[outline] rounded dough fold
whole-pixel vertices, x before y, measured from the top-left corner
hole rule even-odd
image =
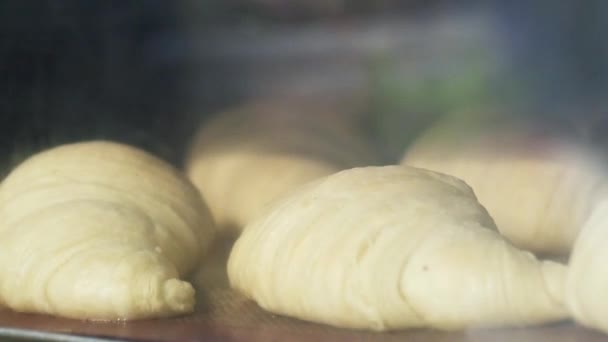
[[[608,332],[608,274],[605,269],[608,261],[608,251],[605,246],[608,241],[608,199],[604,199],[598,202],[589,218],[584,225],[573,249],[570,259],[566,287],[566,303],[574,319],[583,325]]]
[[[113,142],[95,141],[60,146],[34,155],[17,167],[0,185],[0,292],[0,301],[15,311],[41,313],[81,319],[102,320],[135,319],[169,316],[191,312],[195,303],[194,290],[190,284],[179,279],[196,268],[214,236],[214,227],[208,211],[196,189],[175,169],[163,161],[135,148]]]
[[[308,184],[278,201],[246,229],[234,246],[227,265],[231,285],[269,311],[311,321],[349,328],[385,330],[419,327],[430,327],[448,330],[476,326],[519,325],[536,324],[560,319],[566,316],[562,301],[565,276],[565,266],[551,262],[541,262],[530,253],[515,248],[497,233],[493,222],[465,183],[453,177],[411,167],[388,166],[360,168],[347,170]]]
[[[348,120],[343,113],[336,114],[330,105],[319,105],[289,101],[263,101],[255,102],[222,114],[202,126],[192,143],[186,166],[188,176],[200,190],[218,225],[222,229],[237,233],[263,211],[266,206],[278,197],[309,181],[329,175],[345,168],[373,164],[375,160],[375,154],[362,136],[353,120]]]
[[[438,124],[420,137],[407,151],[401,163],[407,165],[444,173],[460,178],[473,188],[480,202],[489,211],[501,233],[517,246],[538,253],[548,255],[568,255],[580,229],[597,197],[598,186],[604,182],[605,172],[600,160],[591,148],[580,143],[569,140],[557,133],[548,134],[532,123],[528,125],[520,122],[470,125],[466,122],[456,122],[448,120]]]

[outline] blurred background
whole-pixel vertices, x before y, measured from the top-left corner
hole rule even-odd
[[[312,101],[334,101],[337,108],[348,108],[360,114],[364,125],[389,162],[395,162],[407,144],[436,119],[448,115],[486,116],[496,114],[527,117],[562,126],[588,139],[602,141],[604,128],[608,128],[605,104],[608,75],[608,2],[599,0],[477,1],[407,0],[288,0],[80,1],[70,0],[26,1],[0,1],[0,131],[0,176],[32,152],[61,143],[101,137],[135,144],[179,165],[187,144],[199,123],[229,107],[255,99],[295,97]]]

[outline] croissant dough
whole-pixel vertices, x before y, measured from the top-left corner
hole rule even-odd
[[[608,260],[608,252],[606,245],[608,234],[607,224],[608,220],[608,200],[602,199],[594,209],[588,220],[584,225],[573,249],[570,260],[566,286],[566,303],[574,319],[583,325],[608,332],[608,295],[606,290],[608,286],[608,274],[606,270],[606,264]]]
[[[492,220],[465,183],[453,177],[411,167],[387,166],[359,168],[343,171],[306,185],[275,203],[270,210],[248,225],[234,246],[229,259],[228,272],[231,285],[269,311],[298,318],[342,327],[381,330],[415,327],[432,327],[442,329],[459,329],[472,326],[521,325],[553,321],[567,316],[563,305],[565,266],[548,261],[541,262],[530,253],[515,248],[497,233]]]
[[[138,149],[117,143],[94,141],[60,146],[34,155],[17,167],[0,185],[0,301],[15,311],[43,313],[74,318],[100,320],[135,319],[176,315],[192,311],[195,303],[194,290],[190,284],[179,279],[195,268],[208,247],[214,234],[214,228],[208,211],[196,189],[170,165]]]
[[[447,121],[439,124],[428,131],[411,146],[402,160],[403,164],[449,174],[462,179],[473,188],[479,200],[494,219],[500,232],[517,246],[537,253],[553,255],[565,255],[569,253],[581,227],[588,215],[597,195],[596,189],[604,180],[604,172],[599,159],[589,147],[577,142],[566,140],[558,134],[549,135],[536,132],[529,126],[517,123],[511,125],[470,127],[463,123]]]
[[[313,107],[309,104],[275,101],[259,101],[224,113],[202,127],[193,141],[186,165],[187,175],[200,190],[219,227],[237,233],[259,214],[275,199],[304,183],[336,172],[346,168],[374,163],[375,155],[354,125],[342,116],[333,116],[329,106]],[[311,119],[307,110],[317,114]]]

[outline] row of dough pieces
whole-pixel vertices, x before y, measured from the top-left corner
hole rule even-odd
[[[227,265],[231,285],[270,312],[342,327],[377,330],[429,327],[449,330],[483,326],[540,324],[572,317],[587,326],[608,330],[608,301],[603,293],[608,281],[602,267],[607,256],[603,244],[608,234],[603,226],[608,207],[604,198],[602,164],[585,150],[557,141],[550,144],[512,144],[493,134],[446,136],[441,125],[424,135],[407,153],[402,166],[366,166],[375,164],[374,152],[347,119],[331,116],[307,117],[282,106],[256,105],[243,112],[226,113],[204,127],[193,143],[184,175],[163,161],[133,147],[101,141],[64,145],[34,155],[17,167],[0,185],[0,304],[14,310],[93,320],[137,319],[185,314],[194,311],[195,291],[185,279],[199,264],[219,229],[240,233]],[[572,250],[569,265],[540,260],[532,253],[567,254]],[[492,146],[510,147],[498,154]]]

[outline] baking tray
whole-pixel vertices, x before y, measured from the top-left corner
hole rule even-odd
[[[196,312],[191,315],[176,318],[125,322],[104,323],[80,321],[40,315],[15,313],[10,311],[0,311],[0,341],[18,338],[42,341],[100,341],[117,340],[140,341],[284,341],[288,342],[305,341],[390,341],[427,342],[466,341],[482,342],[521,341],[581,342],[608,341],[608,335],[581,327],[570,322],[525,329],[500,329],[470,330],[462,332],[445,332],[420,329],[383,333],[365,332],[335,328],[274,315],[264,311],[253,302],[229,289],[225,267],[228,254],[232,244],[232,239],[221,239],[215,245],[214,249],[198,271],[193,277],[192,281],[199,290]]]

